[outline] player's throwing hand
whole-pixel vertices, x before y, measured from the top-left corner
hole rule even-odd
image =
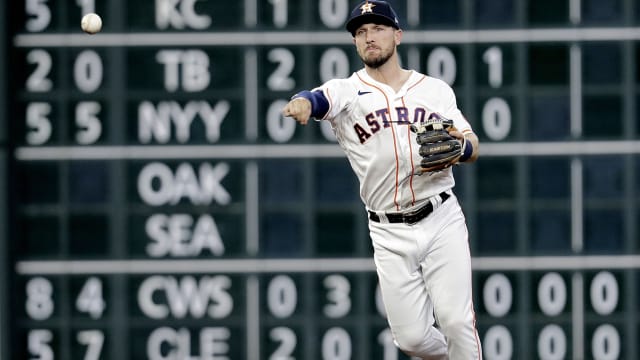
[[[312,110],[311,103],[308,99],[304,98],[296,98],[292,100],[283,108],[282,112],[283,116],[287,117],[291,117],[301,124],[306,125],[311,115]]]

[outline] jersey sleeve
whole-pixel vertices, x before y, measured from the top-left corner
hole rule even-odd
[[[455,126],[460,132],[464,133],[469,132],[474,132],[470,124],[461,111],[458,107],[455,92],[449,85],[442,81],[440,82],[442,88],[440,91],[443,96],[443,100],[442,104],[444,109],[442,115],[447,118],[453,120]]]
[[[348,109],[356,92],[352,90],[353,86],[349,83],[348,79],[333,79],[316,88],[315,88],[310,91],[321,91],[329,104],[329,108],[324,117],[316,120],[331,120],[341,113]]]

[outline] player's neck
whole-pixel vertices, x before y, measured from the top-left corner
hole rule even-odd
[[[370,77],[379,82],[387,85],[393,88],[397,93],[408,79],[410,75],[410,71],[401,68],[397,59],[397,56],[393,56],[386,63],[379,67],[375,68],[369,67],[365,65],[365,70]]]

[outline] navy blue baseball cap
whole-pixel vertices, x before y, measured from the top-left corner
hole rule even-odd
[[[397,29],[400,29],[398,18],[394,10],[386,1],[378,0],[368,0],[360,3],[353,9],[349,18],[346,24],[346,28],[351,34],[355,36],[355,32],[362,24],[371,23],[391,26]]]

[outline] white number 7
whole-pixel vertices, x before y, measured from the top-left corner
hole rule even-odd
[[[88,346],[83,360],[99,360],[101,352],[104,342],[104,335],[102,331],[96,330],[88,330],[86,331],[82,331],[77,333],[77,339],[78,343]]]

